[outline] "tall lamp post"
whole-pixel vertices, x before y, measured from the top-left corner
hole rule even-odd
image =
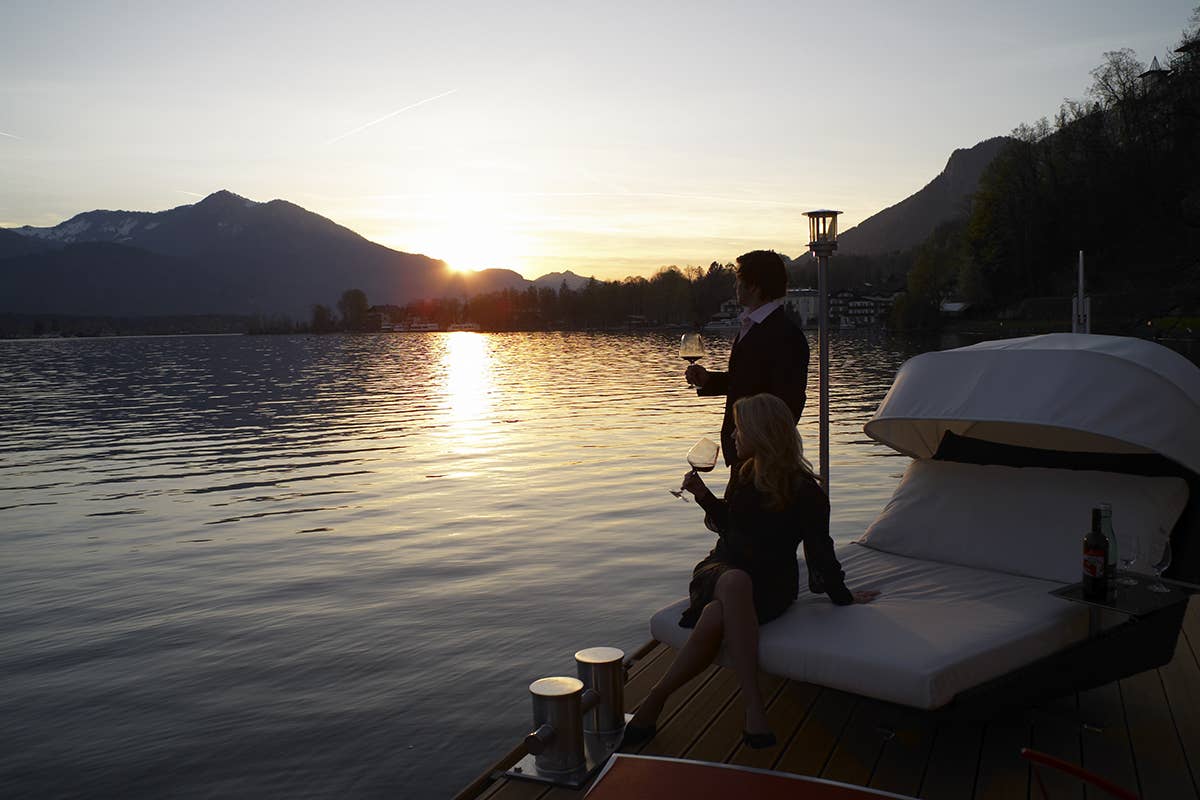
[[[827,494],[829,493],[829,401],[828,336],[828,259],[837,248],[837,216],[842,212],[829,210],[804,212],[809,219],[810,238],[809,247],[818,263],[819,383],[819,447],[820,481]]]
[[[1084,277],[1084,252],[1080,249],[1078,264],[1078,291],[1072,302],[1073,310],[1072,333],[1091,333],[1091,298],[1085,296],[1084,291],[1085,284]]]

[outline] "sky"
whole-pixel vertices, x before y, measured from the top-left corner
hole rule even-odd
[[[1128,46],[1145,62],[1175,48],[1198,0],[881,1],[675,2],[287,2],[0,2],[0,227],[52,225],[95,208],[156,211],[191,203],[220,188],[260,201],[282,197],[390,247],[443,259],[458,269],[511,268],[530,278],[561,269],[608,279],[651,274],[664,265],[708,265],[762,247],[797,256],[807,248],[806,209],[839,208],[843,230],[919,190],[940,172],[951,152],[1054,113],[1065,98],[1083,98],[1104,52]]]

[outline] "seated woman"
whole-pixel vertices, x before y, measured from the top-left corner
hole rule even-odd
[[[635,745],[654,737],[656,720],[669,696],[714,661],[723,640],[740,685],[745,711],[744,743],[756,749],[775,745],[757,682],[758,626],[782,615],[798,594],[797,546],[803,541],[811,591],[828,593],[836,605],[871,602],[879,592],[849,592],[829,534],[829,501],[802,452],[802,443],[788,406],[775,395],[760,394],[740,399],[734,406],[736,448],[743,461],[734,467],[724,500],[715,497],[695,471],[685,475],[682,488],[692,493],[706,513],[706,524],[720,535],[716,546],[694,569],[689,591],[691,603],[678,624],[694,630],[667,673],[651,690],[626,728],[624,744]]]

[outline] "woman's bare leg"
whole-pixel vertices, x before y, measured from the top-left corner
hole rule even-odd
[[[721,644],[723,631],[723,614],[720,601],[714,600],[706,605],[687,641],[666,673],[655,685],[637,709],[631,724],[644,728],[655,723],[666,701],[671,694],[701,672],[714,661]]]
[[[744,570],[728,570],[718,579],[714,593],[723,608],[725,641],[733,668],[738,678],[745,708],[745,718],[746,730],[751,733],[764,733],[770,730],[758,683],[758,645],[759,627],[753,601],[753,586],[751,577]]]

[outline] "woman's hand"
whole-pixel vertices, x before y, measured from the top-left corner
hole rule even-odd
[[[681,489],[690,492],[697,498],[709,492],[707,486],[697,473],[693,470],[686,473],[682,480]]]
[[[882,592],[875,590],[852,591],[853,603],[856,604],[861,604],[870,603],[879,596]]]

